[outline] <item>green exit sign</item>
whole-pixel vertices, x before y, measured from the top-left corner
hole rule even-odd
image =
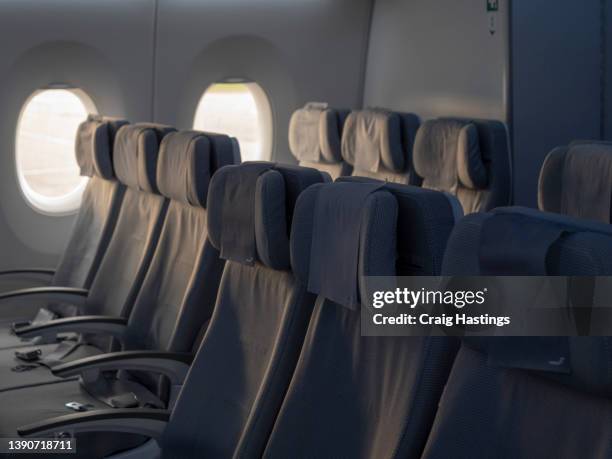
[[[487,12],[497,12],[499,9],[499,0],[486,0],[487,2]]]

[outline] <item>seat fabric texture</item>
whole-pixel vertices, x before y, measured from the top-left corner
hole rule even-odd
[[[214,313],[160,444],[163,458],[220,457],[256,457],[260,456],[295,365],[315,299],[292,274],[289,256],[289,237],[294,206],[299,194],[309,186],[324,181],[324,175],[315,169],[276,165],[272,163],[245,163],[240,166],[229,166],[220,170],[212,179],[208,199],[208,225],[210,241],[226,261]]]
[[[413,114],[400,113],[377,108],[369,108],[350,113],[345,123],[342,139],[342,155],[345,161],[353,167],[352,175],[377,179],[394,183],[420,185],[421,181],[420,177],[414,173],[413,162],[413,147],[417,130],[419,125],[419,118]]]
[[[453,209],[444,193],[407,186],[352,179],[311,187],[300,196],[294,219],[291,238],[292,258],[295,273],[310,291],[318,295],[300,358],[264,454],[268,458],[303,457],[381,458],[419,457],[435,414],[438,401],[458,346],[456,339],[442,337],[361,337],[360,298],[368,294],[363,280],[365,276],[437,275],[440,271],[443,252],[454,223]],[[357,292],[348,297],[345,292]]]
[[[545,159],[540,174],[538,194],[538,202],[540,210],[551,212],[608,223],[612,223],[612,144],[604,142],[575,142],[569,146],[556,148]]]
[[[612,374],[610,370],[612,339],[604,336],[582,337],[501,337],[465,339],[452,369],[423,457],[428,458],[535,458],[608,458],[612,453]],[[443,271],[444,275],[536,275],[609,276],[612,272],[612,231],[608,225],[520,208],[508,208],[468,216],[458,224],[449,241]],[[487,234],[493,229],[499,230],[495,236],[495,250],[505,259],[496,261],[487,255],[493,248]],[[520,248],[536,235],[554,235],[536,246],[545,249]],[[594,310],[589,326],[596,326],[600,319]]]
[[[449,118],[442,118],[425,121],[417,133],[414,148],[414,169],[421,179],[423,187],[448,192],[456,196],[461,203],[465,214],[487,211],[497,207],[510,205],[512,197],[512,173],[506,126],[502,122],[487,120],[472,120]]]
[[[352,167],[343,161],[341,150],[341,142],[344,124],[350,111],[330,108],[327,103],[308,103],[302,108],[295,111],[291,118],[289,126],[289,144],[292,155],[298,160],[300,166],[315,168],[329,174],[333,180],[340,176],[350,175]]]

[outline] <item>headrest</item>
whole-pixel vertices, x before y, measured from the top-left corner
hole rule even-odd
[[[454,223],[453,209],[447,197],[442,193],[409,186],[386,183],[360,177],[342,179],[334,183],[314,186],[304,192],[299,198],[294,218],[291,239],[291,257],[293,270],[296,276],[312,292],[351,309],[358,309],[366,285],[361,281],[364,276],[431,275],[439,274],[444,249]]]
[[[610,223],[612,218],[612,144],[593,142],[591,143],[576,143],[569,146],[555,149],[546,158],[543,164],[540,175],[538,196],[539,206],[541,210]]]
[[[425,179],[424,186],[435,189],[456,193],[459,182],[468,189],[485,189],[488,184],[488,173],[480,147],[478,130],[475,124],[469,121],[450,119],[437,119],[424,122],[417,132],[414,149],[414,167],[418,175]]]
[[[95,175],[105,179],[110,180],[114,178],[112,159],[112,153],[115,136],[119,128],[127,124],[129,121],[104,117],[96,115],[89,115],[86,121],[80,124],[77,131],[75,147],[76,158],[79,166],[81,175],[91,177]]]
[[[412,168],[412,148],[414,140],[414,133],[419,122],[416,115],[396,113],[383,109],[372,108],[363,110],[351,112],[346,120],[342,140],[342,155],[345,161],[356,169],[374,173],[379,171],[381,164],[387,169],[394,172],[402,172]]]
[[[190,131],[181,131],[168,133],[162,141],[160,147],[157,171],[157,183],[160,193],[169,198],[195,206],[205,207],[207,198],[210,179],[217,169],[234,163],[234,155],[231,149],[220,150],[215,148],[208,136],[204,132]]]
[[[211,244],[220,251],[221,258],[252,266],[258,261],[273,269],[280,270],[290,270],[289,245],[289,235],[295,204],[300,194],[311,185],[323,182],[324,176],[316,169],[294,166],[280,165],[269,162],[248,162],[243,164],[223,167],[211,179],[207,203],[208,211],[208,228]]]
[[[494,275],[605,276],[612,276],[612,230],[609,225],[576,219],[561,215],[545,213],[525,208],[503,208],[487,213],[469,215],[458,223],[449,241],[444,262],[443,275],[486,276]],[[612,374],[607,370],[612,359],[612,338],[588,337],[466,337],[466,344],[487,354],[490,366],[536,371],[545,376],[579,389],[612,396]],[[598,323],[597,319],[592,319],[591,324]]]
[[[343,127],[348,111],[331,109],[326,103],[308,103],[304,108],[296,110],[291,117],[289,127],[289,143],[290,149],[295,158],[301,161],[337,163],[342,161],[341,142]]]
[[[589,275],[603,275],[612,274],[612,258],[608,261],[608,254],[601,245],[606,245],[606,240],[612,236],[612,230],[609,225],[520,207],[497,208],[487,213],[470,215],[462,219],[455,227],[445,255],[443,271],[444,275],[528,276]]]
[[[144,191],[158,193],[156,177],[157,163],[160,144],[165,135],[176,130],[168,126],[145,123],[139,123],[131,125],[123,126],[116,135],[113,156],[116,177],[120,182],[129,187]]]

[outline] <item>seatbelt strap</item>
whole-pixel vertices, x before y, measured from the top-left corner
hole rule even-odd
[[[26,363],[18,365],[12,368],[12,371],[21,372],[32,370],[40,366],[44,366],[50,369],[59,364],[65,363],[62,360],[80,347],[83,343],[80,341],[61,341],[53,351],[43,357],[41,349],[37,348],[24,351],[15,351],[15,356],[17,359]]]
[[[39,364],[44,366],[50,368],[63,363],[63,359],[67,357],[75,351],[82,345],[85,344],[80,340],[76,341],[66,341],[60,342],[56,348],[50,353],[44,356],[40,359],[38,361]]]

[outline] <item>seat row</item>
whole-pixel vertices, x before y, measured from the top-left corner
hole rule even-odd
[[[140,124],[112,128],[114,121],[92,120],[81,127],[80,165],[97,178],[87,186],[93,202],[108,202],[108,196],[123,195],[117,209],[84,205],[78,221],[97,218],[98,236],[80,243],[84,253],[100,253],[101,260],[88,288],[66,289],[62,287],[5,293],[2,302],[21,297],[44,300],[44,311],[34,323],[6,328],[0,396],[0,436],[44,436],[67,432],[77,435],[80,457],[99,457],[134,448],[126,457],[502,457],[574,457],[585,453],[605,457],[610,454],[610,374],[603,370],[611,360],[609,338],[493,339],[461,342],[453,337],[361,337],[360,314],[363,276],[452,275],[610,275],[612,231],[609,226],[526,209],[505,208],[460,218],[449,192],[358,177],[342,177],[332,184],[326,174],[311,168],[267,163],[234,164],[233,144],[228,137]],[[580,175],[591,165],[589,185],[604,184],[602,163],[610,154],[605,145],[588,146],[594,156],[581,155],[582,143],[546,162],[563,164],[563,174]],[[557,166],[548,165],[541,177],[542,200],[548,202],[557,184],[561,194],[573,194],[566,181],[555,181]],[[597,205],[572,195],[561,202],[603,212],[606,199],[600,192]],[[543,242],[531,244],[533,234],[553,234]],[[91,190],[118,188],[109,194]],[[562,357],[565,366],[552,365]]]
[[[337,110],[320,103],[311,103],[295,111],[290,121],[289,142],[291,152],[301,165],[327,171],[334,179],[341,176],[360,176],[447,192],[457,197],[464,213],[486,211],[497,207],[510,205],[512,200],[512,180],[511,157],[506,126],[499,121],[450,118],[431,119],[421,123],[416,115],[375,108],[351,111]]]

